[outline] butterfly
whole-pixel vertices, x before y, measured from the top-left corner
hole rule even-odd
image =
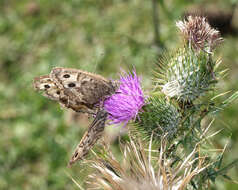
[[[59,102],[62,107],[70,108],[77,112],[83,112],[91,114],[96,114],[100,101],[101,101],[112,94],[116,92],[117,85],[110,80],[98,75],[80,70],[76,69],[55,67],[57,68],[53,68],[49,75],[45,75],[35,78],[33,83],[36,90],[39,91],[43,91],[43,95],[52,100]]]
[[[94,74],[77,69],[56,67],[57,68],[53,68],[49,75],[45,75],[35,78],[33,83],[34,87],[37,91],[42,91],[44,96],[50,99],[58,102],[63,107],[69,108],[77,112],[87,113],[95,117],[92,123],[78,145],[69,163],[70,166],[77,161],[85,157],[89,151],[97,141],[101,137],[104,130],[105,124],[108,114],[102,107],[103,100],[107,97],[115,93],[117,88],[117,84],[99,75]]]

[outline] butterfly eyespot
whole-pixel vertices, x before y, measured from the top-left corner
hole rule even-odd
[[[44,84],[44,88],[48,89],[49,87],[50,89],[50,85],[46,84],[45,86]]]
[[[60,91],[57,91],[56,94],[60,95]]]
[[[78,153],[77,153],[74,155],[75,159],[78,155]]]
[[[70,75],[68,74],[64,74],[63,77],[66,78],[70,78]]]
[[[77,85],[74,83],[70,83],[69,82],[68,87],[75,87]]]

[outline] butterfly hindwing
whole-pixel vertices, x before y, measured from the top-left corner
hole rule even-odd
[[[69,166],[70,166],[77,161],[84,158],[88,153],[91,148],[92,148],[99,138],[101,138],[102,135],[104,130],[106,120],[108,115],[106,111],[102,109],[98,111],[96,116],[95,118],[89,127],[87,131],[83,136],[74,153],[70,161],[69,162]]]

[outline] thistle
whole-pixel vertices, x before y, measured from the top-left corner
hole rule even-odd
[[[190,16],[186,18],[188,19],[187,20],[181,21],[176,22],[176,25],[179,29],[185,41],[185,43],[188,43],[194,50],[198,51],[200,50],[207,51],[208,53],[213,51],[215,47],[223,41],[223,40],[220,36],[220,32],[212,28],[211,27],[207,21],[205,17],[195,16]]]
[[[217,70],[220,61],[214,60],[213,54],[216,47],[222,40],[217,30],[211,28],[204,17],[188,17],[187,21],[180,21],[176,23],[183,37],[184,44],[175,51],[175,53],[162,60],[158,63],[157,73],[155,77],[155,90],[147,97],[144,96],[141,85],[141,81],[137,76],[135,71],[131,74],[121,76],[118,90],[104,101],[104,108],[109,114],[108,119],[114,124],[126,124],[131,121],[129,132],[129,141],[125,145],[120,147],[123,151],[123,161],[120,163],[112,153],[109,148],[104,145],[100,153],[95,153],[95,158],[89,162],[91,167],[97,171],[90,175],[89,185],[94,189],[143,190],[141,189],[160,190],[204,189],[209,187],[210,182],[214,182],[218,176],[229,178],[226,174],[227,169],[238,163],[238,159],[234,161],[230,164],[222,168],[223,150],[221,154],[215,153],[215,156],[210,153],[208,145],[206,143],[209,137],[213,137],[216,133],[209,136],[207,133],[212,123],[206,126],[201,124],[202,121],[207,115],[216,113],[238,97],[238,93],[234,93],[230,98],[220,104],[216,104],[212,99],[205,100],[200,97],[209,93],[209,91],[214,90],[215,85],[219,78],[220,74]]]
[[[179,125],[181,121],[181,116],[177,109],[175,105],[168,101],[164,98],[155,97],[152,97],[148,98],[147,103],[143,108],[143,112],[139,112],[139,119],[136,120],[135,125],[136,130],[139,134],[145,136],[143,137],[148,139],[153,133],[153,138],[158,141],[160,141],[160,138],[166,134],[166,138],[170,139],[170,140],[174,138],[176,135]]]
[[[190,103],[210,90],[213,89],[214,85],[217,81],[217,76],[218,74],[214,68],[221,62],[219,61],[214,61],[212,57],[213,55],[213,51],[218,44],[221,43],[222,39],[219,35],[218,31],[210,27],[205,18],[201,17],[193,17],[189,16],[187,21],[180,21],[176,23],[177,26],[181,31],[184,42],[183,46],[177,50],[174,54],[158,63],[159,67],[157,83],[164,94],[170,98],[174,98],[183,103],[190,102]]]
[[[110,122],[113,124],[117,124],[124,123],[125,126],[130,120],[131,120],[136,118],[138,114],[141,109],[145,104],[145,99],[141,86],[139,77],[137,76],[135,71],[132,72],[134,73],[126,75],[127,74],[125,74],[120,77],[119,84],[120,85],[116,93],[111,96],[104,101],[104,106],[105,110],[109,113],[109,117],[107,118],[112,121]]]

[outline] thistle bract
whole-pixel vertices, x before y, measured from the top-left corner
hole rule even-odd
[[[163,73],[162,91],[166,96],[180,100],[184,102],[186,101],[190,102],[194,100],[198,97],[202,95],[206,92],[211,89],[211,85],[216,81],[215,77],[215,73],[213,72],[213,68],[216,63],[212,61],[207,53],[200,51],[201,52],[196,52],[192,49],[186,47],[178,50],[170,59],[166,64],[167,65],[165,73]]]
[[[140,84],[140,80],[137,76],[135,71],[134,70],[132,74],[125,75],[120,77],[120,82],[119,80],[120,85],[116,93],[111,96],[104,101],[104,106],[105,110],[109,113],[109,115],[108,119],[110,119],[112,124],[118,124],[122,123],[127,124],[131,119],[135,119],[139,111],[145,103],[145,98]]]
[[[166,101],[165,98],[164,98],[155,97],[147,99],[148,103],[143,107],[144,112],[139,113],[140,120],[137,120],[135,125],[137,130],[146,137],[150,138],[153,132],[154,141],[155,140],[160,141],[161,136],[166,135],[168,139],[172,139],[175,135],[177,132],[181,117],[179,113],[174,105]]]

